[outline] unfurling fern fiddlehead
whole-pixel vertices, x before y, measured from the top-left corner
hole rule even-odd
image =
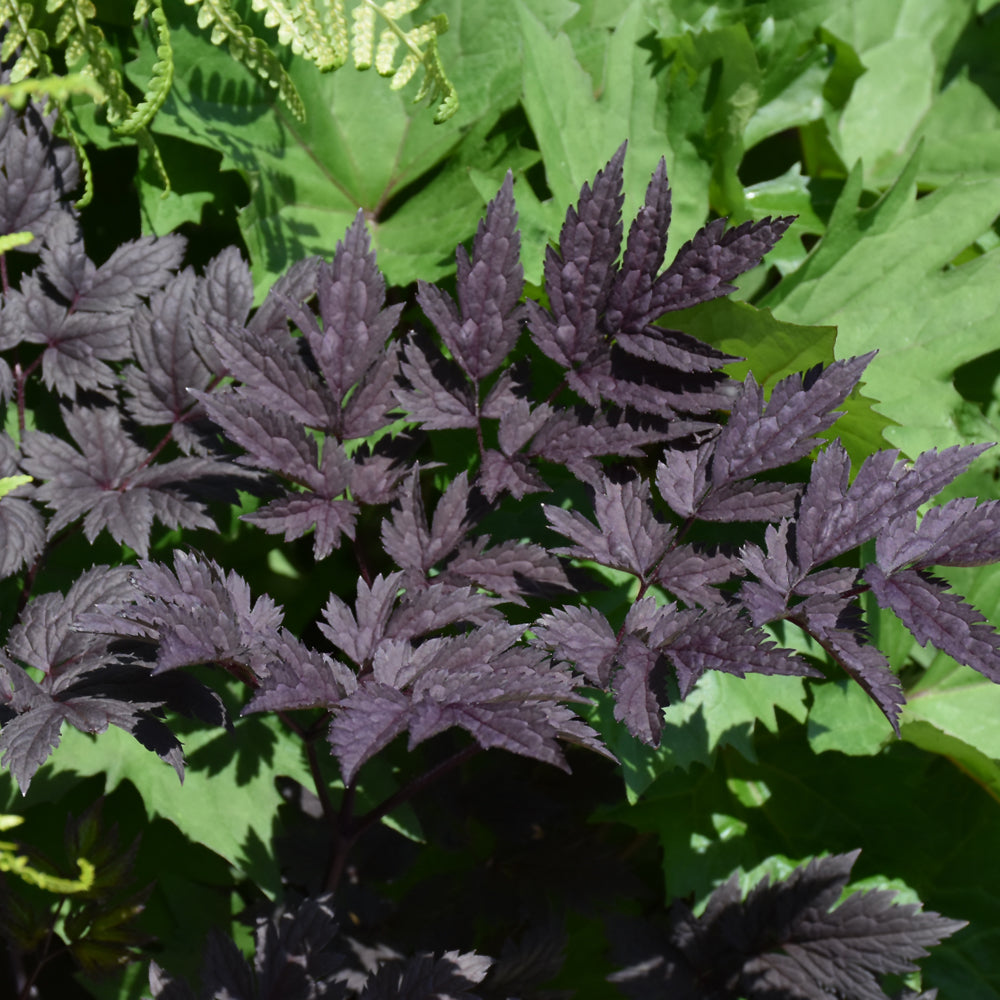
[[[158,41],[157,52],[157,60],[153,67],[152,76],[142,100],[125,120],[117,126],[117,131],[123,134],[131,135],[147,127],[168,96],[172,84],[174,71],[173,56],[168,23],[162,5],[162,0],[139,0],[135,10],[135,20],[138,21],[148,14],[156,29]]]

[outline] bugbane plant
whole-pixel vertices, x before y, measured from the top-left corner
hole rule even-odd
[[[846,672],[896,727],[906,694],[884,655],[870,642],[861,601],[870,593],[914,634],[996,681],[999,638],[977,613],[932,573],[933,567],[974,566],[1000,560],[998,506],[962,498],[920,513],[983,449],[953,448],[907,460],[888,450],[852,469],[843,445],[825,438],[872,356],[848,359],[780,381],[767,397],[752,375],[737,383],[723,369],[733,358],[671,327],[671,314],[725,294],[785,233],[791,218],[706,226],[665,265],[671,200],[662,160],[626,236],[622,220],[624,146],[582,192],[545,260],[543,297],[525,299],[513,185],[508,175],[468,249],[458,248],[455,292],[422,282],[415,298],[429,325],[389,298],[360,213],[329,259],[296,264],[253,311],[249,268],[232,248],[197,272],[183,267],[180,238],[133,240],[100,265],[87,258],[70,198],[78,177],[71,152],[52,139],[52,121],[31,107],[0,122],[0,235],[24,233],[16,268],[4,257],[0,385],[9,414],[0,475],[31,477],[0,497],[0,568],[19,594],[0,660],[0,751],[23,791],[59,743],[64,725],[94,734],[116,725],[184,774],[176,712],[211,727],[234,724],[219,691],[241,691],[240,714],[272,713],[303,741],[328,836],[321,889],[341,891],[356,843],[390,813],[482,750],[501,750],[566,770],[586,749],[610,758],[609,735],[655,746],[664,736],[664,707],[691,694],[708,672],[824,677],[814,661],[776,643],[779,627],[794,626],[827,652],[826,670]],[[878,891],[841,898],[854,856],[816,860],[742,898],[734,881],[720,888],[697,914],[682,900],[617,978],[632,994],[686,997],[886,997],[882,976],[913,971],[913,960],[960,925]],[[401,996],[508,995],[481,955],[380,953],[361,969],[324,896],[258,924],[253,968],[217,939],[209,948],[204,989],[250,996]],[[306,635],[287,626],[283,607],[204,549],[237,502],[246,529],[308,542],[322,610]],[[410,750],[447,732],[455,751],[358,812],[365,770],[402,737]],[[42,591],[46,561],[79,532],[90,543],[118,542],[122,558],[83,571],[65,591]],[[154,965],[150,985],[156,997],[190,996],[180,981]],[[608,578],[630,581],[618,602],[599,599]],[[219,690],[205,683],[204,664],[229,674]],[[324,741],[340,780],[319,757]]]

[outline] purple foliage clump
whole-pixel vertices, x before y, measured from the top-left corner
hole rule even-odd
[[[453,730],[473,748],[498,749],[568,770],[578,747],[612,757],[588,708],[595,696],[611,702],[613,718],[639,742],[658,744],[669,700],[686,698],[708,671],[823,677],[812,662],[775,643],[773,626],[789,622],[813,637],[898,729],[905,690],[870,637],[860,601],[869,593],[924,642],[1000,681],[1000,636],[933,571],[1000,561],[1000,507],[964,498],[918,513],[982,452],[979,446],[928,452],[911,461],[879,451],[853,471],[843,445],[825,440],[871,354],[784,379],[767,396],[752,375],[737,383],[723,369],[733,358],[671,327],[673,313],[725,295],[781,238],[792,218],[707,226],[665,263],[672,200],[662,160],[626,236],[622,217],[624,145],[581,193],[544,261],[544,298],[525,300],[513,179],[508,175],[467,250],[458,248],[455,292],[422,282],[415,297],[428,323],[401,330],[403,305],[390,299],[360,212],[328,261],[303,261],[278,282],[254,313],[249,268],[232,248],[199,273],[182,268],[181,238],[134,240],[97,265],[86,256],[67,193],[75,185],[75,162],[39,114],[0,118],[0,235],[30,228],[39,265],[2,292],[0,347],[21,360],[0,363],[0,399],[16,410],[16,434],[0,434],[0,474],[32,477],[0,498],[0,577],[26,570],[24,594],[0,657],[0,752],[23,791],[57,744],[64,723],[91,734],[119,725],[183,774],[183,751],[166,713],[177,710],[211,725],[230,725],[220,697],[185,668],[215,664],[248,690],[241,712],[305,713],[325,734],[345,785],[399,736],[411,747]],[[882,996],[878,976],[912,969],[912,960],[959,925],[868,892],[834,908],[854,858],[815,860],[782,883],[759,886],[743,901],[734,882],[719,888],[700,917],[679,902],[658,945],[618,977],[636,997]],[[222,938],[209,945],[204,989],[236,996],[472,997],[490,963],[458,952],[386,962],[352,979],[327,900],[315,900],[258,927],[252,967]],[[244,498],[243,521],[289,542],[308,536],[322,610],[307,642],[284,625],[284,608],[208,555],[179,550],[163,562],[156,523],[194,540],[220,534],[217,506]],[[45,555],[76,530],[91,544],[106,535],[138,558],[130,569],[96,565],[62,593],[30,593]],[[615,610],[593,599],[609,571],[631,580],[630,600]],[[28,425],[28,393],[58,396],[44,429]],[[154,965],[150,984],[157,998],[195,995]],[[447,435],[467,443],[461,465],[448,465]],[[707,540],[719,524],[743,540],[725,547]],[[791,467],[814,455],[805,483]],[[845,556],[873,551],[867,566]],[[345,844],[363,828],[345,826]]]

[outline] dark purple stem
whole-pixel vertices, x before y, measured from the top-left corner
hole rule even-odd
[[[347,785],[341,807],[324,884],[324,891],[335,892],[346,868],[347,856],[357,839],[380,820],[432,784],[477,754],[482,749],[476,744],[470,744],[404,786],[388,798],[365,814],[356,818],[352,814],[356,786],[354,782]]]

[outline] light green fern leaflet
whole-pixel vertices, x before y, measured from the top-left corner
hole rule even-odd
[[[391,78],[391,89],[400,89],[410,81],[419,68],[423,68],[423,81],[414,101],[418,102],[426,98],[440,102],[434,117],[437,123],[445,121],[457,111],[459,104],[457,92],[445,74],[438,51],[437,38],[448,29],[448,19],[442,14],[405,32],[398,22],[400,18],[415,11],[425,0],[393,0],[381,5],[369,0],[362,0],[353,14],[352,52],[358,69],[369,68],[373,62],[378,73]],[[385,22],[375,50],[376,16]],[[394,64],[400,45],[407,51],[397,69]]]
[[[95,869],[93,864],[83,857],[76,860],[81,873],[78,879],[66,879],[43,872],[31,866],[30,860],[27,856],[18,853],[18,844],[0,840],[0,872],[9,872],[16,875],[26,882],[49,892],[61,894],[73,894],[87,891],[94,885]],[[0,814],[0,830],[10,829],[20,825],[24,818],[16,815]]]
[[[0,477],[0,498],[20,486],[33,481],[33,477],[29,475],[16,475],[7,477]],[[18,236],[24,234],[14,234]],[[4,828],[0,825],[0,829]],[[1,244],[3,239],[0,239]]]

